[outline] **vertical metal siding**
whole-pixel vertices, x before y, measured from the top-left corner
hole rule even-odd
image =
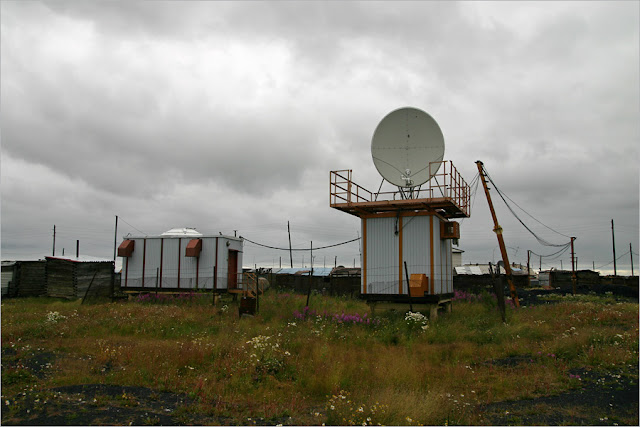
[[[433,294],[451,293],[453,289],[451,267],[452,263],[451,244],[450,239],[440,240],[440,224],[442,220],[436,216],[404,216],[402,220],[402,260],[400,260],[399,236],[395,235],[396,218],[366,218],[366,269],[367,293],[382,294],[399,294],[399,272],[406,261],[408,274],[425,274],[429,279],[429,284],[433,278]],[[406,294],[406,284],[402,283],[402,294]],[[432,237],[433,239],[433,254],[430,253]],[[403,282],[407,278],[403,275]],[[363,236],[365,231],[363,226]]]
[[[156,287],[156,279],[161,263],[161,252],[162,254],[162,283],[158,288],[178,288],[178,265],[180,265],[180,289],[196,289],[196,269],[198,269],[198,289],[214,289],[214,271],[216,260],[216,241],[219,247],[217,251],[218,259],[217,284],[219,289],[227,289],[228,249],[238,250],[238,274],[242,274],[243,246],[242,241],[227,239],[222,236],[216,237],[202,237],[203,244],[199,264],[195,257],[185,257],[185,249],[190,238],[174,238],[170,237],[158,238],[146,238],[146,251],[144,251],[144,238],[135,239],[135,249],[128,262],[128,278],[127,282],[129,287],[143,287],[152,289]],[[123,261],[123,268],[120,285],[124,287],[127,268],[127,263]],[[143,271],[144,262],[144,283],[142,283]]]
[[[196,280],[198,263],[196,257],[186,257],[186,248],[189,242],[193,238],[183,238],[180,251],[180,266],[181,270],[180,275],[180,288],[191,290],[196,288]]]
[[[433,256],[434,264],[434,294],[439,294],[443,293],[443,275],[442,264],[443,260],[441,251],[442,247],[442,241],[440,238],[440,226],[441,220],[437,216],[433,216],[433,231],[432,229],[433,236],[434,246],[433,244],[434,252],[434,258]]]
[[[143,243],[143,239],[134,239],[134,251],[130,257],[123,259],[123,262],[121,278],[121,286],[134,287],[140,287],[142,282],[141,275],[143,259],[142,255]]]
[[[226,245],[226,239],[220,237],[219,242],[218,258],[217,279],[217,283],[218,289],[227,289],[227,282],[228,260],[228,248]]]
[[[447,285],[444,293],[453,293],[453,265],[452,243],[451,239],[445,239],[444,242],[444,246],[443,253],[445,253],[447,257],[445,266],[446,276],[446,281]]]
[[[145,274],[145,279],[144,288],[155,288],[157,277],[159,281],[160,256],[161,250],[161,239],[147,239],[146,247]],[[136,251],[134,251],[135,256]]]
[[[367,234],[366,219],[361,218],[361,234],[362,238],[360,242],[361,248],[361,257],[360,261],[361,269],[361,294],[367,294],[369,291],[368,287],[367,268]]]
[[[216,237],[210,238],[202,238],[202,250],[199,259],[199,266],[198,289],[213,289],[213,279],[215,262],[216,244]]]
[[[366,227],[367,239],[366,247],[367,261],[367,280],[368,284],[367,289],[367,294],[396,294],[398,291],[398,273],[400,265],[399,260],[399,238],[395,234],[395,230],[396,218],[368,218]]]
[[[430,244],[429,223],[429,216],[405,216],[403,220],[403,257],[407,264],[408,274],[424,274],[430,278],[430,259],[429,248]],[[406,294],[406,283],[403,289]]]
[[[163,264],[162,283],[161,288],[177,288],[178,266],[178,238],[164,238],[163,258],[162,262]]]

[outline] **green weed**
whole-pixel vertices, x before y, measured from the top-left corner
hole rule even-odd
[[[270,291],[260,298],[260,310],[255,317],[238,318],[238,303],[224,297],[215,307],[207,295],[174,301],[131,301],[92,306],[43,298],[3,300],[2,319],[3,368],[2,373],[3,399],[10,402],[4,409],[18,407],[13,397],[37,386],[42,390],[56,386],[97,383],[148,387],[159,392],[185,393],[196,403],[179,413],[182,421],[198,415],[224,417],[230,423],[243,423],[250,417],[280,424],[290,416],[295,424],[471,424],[479,421],[474,410],[480,404],[552,394],[580,385],[580,380],[568,373],[573,368],[606,368],[638,365],[638,305],[590,295],[543,306],[507,310],[507,323],[503,323],[494,301],[488,295],[454,302],[453,312],[430,320],[418,313],[388,312],[371,318],[369,307],[361,300],[313,295],[309,308],[305,311],[306,295]],[[34,365],[38,352],[45,351],[56,355],[49,370]],[[124,393],[117,399],[120,406],[134,406],[139,403]]]

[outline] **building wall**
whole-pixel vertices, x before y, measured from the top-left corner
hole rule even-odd
[[[46,266],[46,293],[48,297],[67,298],[75,298],[75,269],[76,263],[60,259],[47,259]]]
[[[399,265],[399,240],[395,233],[395,226],[396,218],[362,218],[362,235],[366,237],[366,246],[363,255],[364,259],[362,280],[363,284],[361,291],[364,294],[397,294],[399,289],[398,273]]]
[[[23,297],[34,296],[41,296],[46,294],[46,274],[45,270],[46,266],[46,262],[43,260],[39,261],[17,261],[17,272],[14,277],[17,296]]]
[[[402,232],[403,248],[402,252],[403,258],[403,263],[407,261],[407,268],[409,276],[412,274],[425,274],[430,280],[432,275],[430,258],[431,254],[430,233],[430,216],[403,217],[403,223]],[[405,294],[407,293],[406,279],[403,265],[401,265],[403,282],[403,285],[400,293]],[[437,247],[434,247],[434,256],[437,256]]]
[[[13,292],[10,292],[10,283],[12,287],[15,283],[14,277],[17,269],[16,263],[10,263],[12,264],[2,265],[1,277],[2,297],[8,296],[12,296]]]
[[[462,266],[462,253],[460,252],[456,252],[452,253],[452,268],[456,267],[457,266]]]
[[[114,293],[114,262],[82,262],[76,263],[75,292],[75,298],[84,298],[85,296],[93,298],[98,297],[112,297]]]
[[[77,298],[83,298],[87,295],[93,297],[101,296],[104,297],[109,297],[113,296],[114,291],[113,287],[114,283],[114,262],[78,262],[62,259],[51,258],[47,257],[46,262],[46,296],[72,299]]]
[[[242,241],[221,236],[203,237],[167,237],[131,238],[135,243],[132,256],[123,259],[123,269],[120,282],[123,289],[130,288],[144,288],[155,289],[157,284],[158,289],[214,289],[227,289],[229,250],[238,251],[238,273],[242,273],[242,253],[243,245]],[[186,247],[193,238],[202,238],[202,248],[199,259],[186,256]],[[217,275],[216,272],[216,246],[217,248]]]
[[[390,295],[407,294],[406,276],[404,267],[406,261],[408,274],[425,274],[429,281],[429,293],[440,294],[453,292],[452,255],[451,239],[440,240],[440,224],[443,220],[436,215],[412,215],[362,218],[361,225],[365,249],[363,253],[363,271],[360,290],[364,294],[386,294]]]

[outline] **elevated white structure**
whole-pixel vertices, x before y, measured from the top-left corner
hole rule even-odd
[[[372,139],[371,151],[374,163],[384,180],[397,187],[399,191],[373,193],[352,182],[352,170],[334,171],[330,172],[330,206],[361,218],[362,236],[362,269],[361,295],[369,301],[384,301],[430,303],[441,301],[453,294],[452,240],[459,239],[459,224],[451,219],[469,217],[470,189],[451,162],[444,160],[444,141],[442,133],[434,119],[422,110],[408,107],[392,111],[378,124]]]

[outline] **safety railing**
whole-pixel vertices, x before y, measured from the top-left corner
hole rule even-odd
[[[330,206],[337,206],[343,204],[353,204],[389,200],[412,199],[443,199],[453,202],[465,215],[469,216],[470,202],[470,188],[451,161],[442,161],[438,162],[430,162],[429,171],[437,171],[428,182],[420,186],[409,189],[400,188],[396,191],[374,193],[360,186],[352,181],[352,170],[330,171]]]
[[[241,273],[229,273],[230,279],[235,274],[236,278],[235,288],[232,286],[227,290],[231,293],[239,293],[244,296],[254,298],[258,295],[264,294],[264,287],[260,279],[259,275],[254,272],[245,272]]]
[[[373,197],[373,193],[352,182],[351,178],[352,174],[352,170],[330,171],[330,204],[332,205],[340,203],[357,203],[370,201]]]

